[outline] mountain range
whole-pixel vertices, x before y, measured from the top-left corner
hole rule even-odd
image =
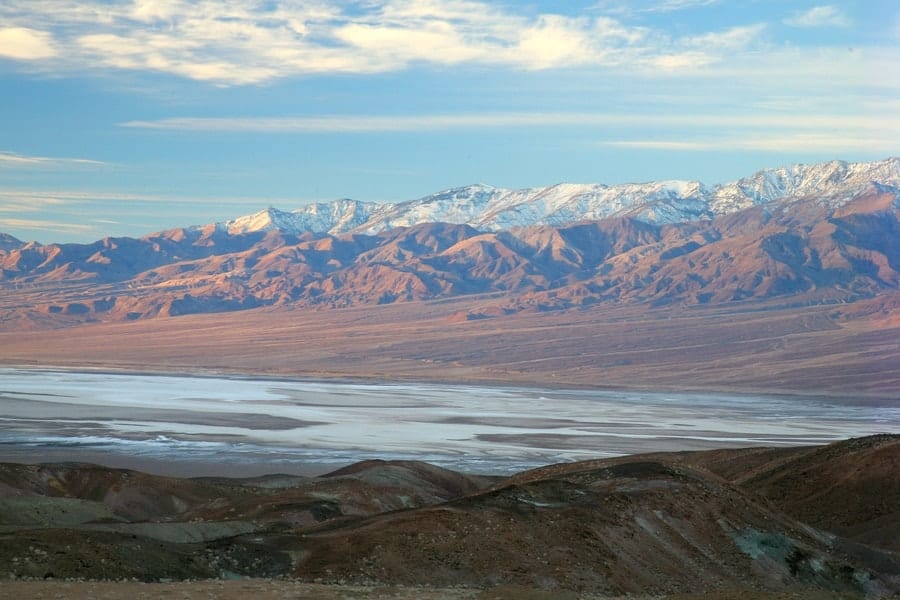
[[[592,221],[614,217],[626,217],[653,224],[666,224],[709,219],[778,200],[799,199],[815,196],[831,206],[839,206],[877,182],[896,191],[900,185],[900,158],[891,158],[879,162],[853,163],[838,161],[765,170],[728,184],[709,186],[697,181],[666,181],[608,186],[601,184],[562,184],[546,187],[511,190],[480,184],[447,190],[415,200],[397,203],[368,203],[347,199],[313,204],[288,212],[271,208],[216,225],[231,234],[275,230],[295,234],[307,232],[337,234],[350,232],[372,234],[389,229],[439,222],[468,225],[483,231],[495,231],[524,226],[541,225],[562,226],[581,221]]]
[[[226,222],[168,230],[137,238],[106,238],[90,244],[36,244],[0,234],[0,328],[37,324],[55,326],[101,320],[127,320],[272,306],[333,308],[468,296],[478,301],[464,318],[476,319],[523,311],[583,308],[602,303],[661,305],[723,304],[775,298],[796,304],[844,303],[898,291],[900,284],[900,157],[867,163],[831,162],[766,170],[725,185],[707,186],[698,182],[670,181],[613,186],[568,184],[513,191],[476,184],[397,204],[375,204],[346,200],[310,205],[288,213],[271,208]]]

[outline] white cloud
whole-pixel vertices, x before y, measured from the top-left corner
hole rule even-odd
[[[665,0],[654,2],[637,2],[633,1],[626,3],[616,0],[603,0],[589,8],[592,10],[597,10],[602,11],[608,14],[616,14],[620,15],[638,13],[666,13],[711,6],[719,3],[719,0]]]
[[[213,118],[195,117],[171,118],[153,121],[134,121],[122,123],[123,127],[160,130],[253,133],[338,133],[417,132],[449,130],[520,127],[605,127],[618,125],[681,128],[701,127],[739,129],[777,129],[782,130],[855,132],[857,136],[864,131],[876,136],[885,135],[900,137],[900,121],[883,114],[850,115],[842,114],[736,112],[728,114],[702,114],[686,112],[672,106],[670,112],[636,113],[530,113],[522,112],[378,116],[355,115],[337,116],[264,118]]]
[[[646,10],[658,12],[668,12],[689,9],[717,4],[720,0],[664,0]]]
[[[650,66],[663,71],[686,71],[701,68],[710,65],[718,60],[710,54],[699,51],[687,51],[670,54],[662,54],[651,59]]]
[[[228,205],[243,205],[262,202],[283,203],[297,202],[296,198],[220,197],[139,194],[131,192],[117,192],[94,190],[49,190],[27,189],[0,189],[0,213],[45,206],[74,206],[92,203],[102,203],[110,205],[135,204],[190,204],[219,206]]]
[[[483,114],[383,116],[362,116],[358,115],[342,116],[263,118],[248,117],[244,118],[171,118],[154,121],[134,121],[122,123],[123,127],[185,131],[288,133],[359,133],[382,132],[407,132],[481,128],[536,126],[579,125],[588,121],[596,123],[611,123],[617,118],[613,115],[595,115],[552,113],[487,113]]]
[[[784,20],[785,24],[795,27],[807,28],[826,27],[846,27],[850,25],[849,19],[843,14],[839,8],[833,5],[823,5],[814,7],[806,11],[795,12],[792,16]]]
[[[11,229],[38,229],[50,232],[57,232],[71,234],[81,234],[94,233],[98,231],[97,227],[92,225],[54,221],[41,219],[6,218],[0,217],[0,230]]]
[[[839,73],[820,59],[835,48],[802,46],[767,39],[785,30],[758,24],[742,25],[719,31],[702,31],[678,38],[662,26],[649,26],[645,16],[629,21],[636,11],[670,12],[716,4],[711,0],[669,0],[662,2],[636,2],[618,18],[588,10],[580,16],[532,13],[514,3],[493,3],[471,0],[271,0],[267,1],[213,0],[135,0],[111,3],[104,0],[5,0],[0,3],[0,22],[10,25],[5,31],[26,31],[43,40],[43,45],[14,51],[31,57],[43,72],[85,72],[122,69],[155,71],[219,85],[263,84],[283,77],[338,73],[367,74],[400,70],[417,65],[446,66],[471,65],[525,70],[590,68],[597,77],[623,74],[629,77],[711,76],[762,77],[774,82],[780,79],[764,72],[790,70],[794,77],[808,74],[853,85],[860,83],[860,66],[858,59],[855,72],[843,70],[849,61],[840,58]],[[793,16],[796,23],[846,23],[841,12],[829,4]],[[796,48],[789,64],[772,59]],[[888,68],[878,79],[897,79]]]
[[[40,60],[55,57],[58,53],[51,34],[45,31],[41,31],[24,27],[9,27],[0,29],[0,57],[4,57],[19,60]]]
[[[750,151],[769,151],[803,153],[815,152],[825,154],[836,154],[850,151],[881,152],[889,154],[897,153],[900,148],[896,138],[889,134],[860,136],[858,132],[851,131],[836,133],[788,132],[757,134],[741,137],[714,137],[703,139],[644,139],[599,141],[598,145],[626,148],[656,150],[694,151],[700,152],[745,150]]]
[[[484,58],[489,53],[487,49],[467,42],[451,24],[444,22],[435,22],[416,29],[397,26],[382,26],[362,24],[349,24],[335,31],[336,37],[345,43],[356,48],[390,67],[400,67],[413,61],[420,60],[443,64],[455,64]]]
[[[242,133],[297,134],[339,133],[352,134],[395,132],[403,133],[502,128],[570,128],[579,135],[615,136],[617,132],[629,131],[623,137],[597,141],[597,145],[627,148],[679,151],[758,151],[840,153],[855,151],[895,154],[900,152],[900,118],[892,118],[893,111],[863,111],[857,114],[824,113],[808,107],[793,111],[754,108],[723,114],[698,113],[672,103],[668,112],[631,113],[507,113],[443,114],[408,116],[332,116],[289,118],[175,118],[156,121],[137,121],[120,124],[126,127],[167,130]],[[651,138],[646,138],[646,131],[658,132]]]
[[[671,69],[701,67],[723,59],[728,51],[752,40],[753,27],[709,34],[715,51],[691,55],[690,41],[673,41],[665,32],[634,26],[608,16],[566,16],[559,14],[532,14],[512,4],[499,4],[470,0],[329,0],[252,2],[203,0],[140,0],[112,3],[99,0],[6,0],[0,7],[0,21],[19,26],[4,31],[30,32],[33,49],[16,51],[44,61],[45,69],[69,70],[121,69],[158,71],[209,82],[234,85],[261,83],[286,76],[321,73],[373,73],[403,69],[416,64],[450,65],[475,64],[530,70],[577,67]],[[651,8],[673,10],[710,3],[696,0],[669,0]],[[702,34],[693,43],[703,43]]]
[[[518,42],[513,50],[525,68],[542,69],[558,66],[570,66],[583,64],[594,61],[599,57],[593,47],[584,22],[555,15],[542,15],[537,22],[520,32]]]
[[[103,166],[107,166],[110,164],[101,161],[79,158],[66,158],[35,156],[23,155],[11,152],[0,151],[0,168],[9,167],[13,167],[66,166],[98,167]]]
[[[679,38],[670,50],[652,57],[649,61],[649,66],[665,72],[696,71],[724,61],[727,57],[736,55],[754,46],[766,28],[766,24],[754,24],[754,25],[734,27],[726,30]]]
[[[629,27],[614,19],[606,17],[598,17],[594,23],[594,30],[592,34],[607,42],[618,42],[631,45],[646,41],[651,31],[645,27]]]
[[[131,17],[136,20],[145,22],[170,21],[179,14],[183,8],[181,0],[134,0],[131,12]]]
[[[438,18],[443,20],[466,21],[474,19],[484,20],[492,18],[501,13],[486,3],[467,0],[391,0],[382,3],[381,12],[385,18],[391,21],[403,21]]]
[[[687,46],[715,51],[743,50],[755,42],[766,28],[766,24],[754,24],[756,25],[734,27],[721,32],[712,32],[696,36],[691,36],[683,39],[682,43]]]

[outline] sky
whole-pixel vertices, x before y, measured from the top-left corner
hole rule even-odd
[[[168,228],[227,220],[272,206],[286,210],[339,198],[397,202],[474,182],[519,189],[565,182],[610,184],[668,179],[728,182],[767,167],[832,160],[865,161],[900,155],[900,4],[892,0],[843,1],[705,0],[566,1],[380,0],[3,0],[0,4],[0,232],[39,242],[87,242],[107,236],[138,236]]]

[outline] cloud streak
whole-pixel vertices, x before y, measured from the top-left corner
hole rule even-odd
[[[664,0],[643,10],[647,12],[672,12],[709,6],[718,4],[719,0]]]
[[[502,113],[446,114],[385,116],[346,115],[342,116],[292,117],[269,118],[265,117],[246,117],[224,118],[190,117],[170,118],[152,121],[133,121],[121,123],[121,127],[175,131],[198,132],[295,134],[342,133],[424,132],[492,128],[562,127],[659,126],[687,128],[700,126],[744,129],[769,128],[812,130],[837,130],[868,131],[873,133],[900,134],[900,123],[884,119],[881,115],[807,114],[766,114],[736,113],[720,115],[672,113],[660,114],[507,112]]]
[[[214,196],[210,197],[181,195],[149,194],[95,190],[51,190],[29,189],[0,189],[0,212],[13,212],[47,207],[80,206],[97,203],[107,206],[120,206],[136,204],[182,204],[215,206],[232,205],[240,206],[249,203],[283,203],[298,202],[298,198],[252,197],[254,196],[238,197]]]
[[[850,23],[849,19],[843,14],[839,8],[833,5],[823,5],[814,7],[806,11],[800,11],[796,12],[790,17],[784,20],[784,23],[790,26],[804,28],[835,27],[848,27]]]
[[[719,0],[663,0],[655,2],[646,3],[632,1],[627,4],[619,1],[604,0],[589,8],[592,10],[598,10],[610,14],[661,13],[668,13],[693,9],[702,8],[719,4]]]
[[[570,128],[569,136],[612,136],[627,131],[626,137],[596,141],[601,146],[651,150],[702,152],[719,150],[836,153],[851,151],[897,153],[900,149],[900,120],[888,119],[877,113],[852,115],[790,112],[752,112],[728,114],[689,114],[673,112],[667,114],[577,113],[504,113],[398,116],[330,116],[287,118],[174,118],[155,121],[136,121],[120,124],[125,127],[179,132],[248,133],[282,135],[420,133],[505,129]],[[653,139],[648,139],[644,131],[657,131]],[[697,137],[700,131],[711,132],[705,137]]]
[[[204,132],[270,133],[363,133],[444,131],[458,129],[497,128],[539,126],[555,126],[593,124],[609,124],[615,122],[615,115],[548,113],[485,113],[481,114],[456,114],[377,116],[353,115],[343,116],[293,117],[264,118],[260,117],[215,118],[195,117],[171,118],[152,121],[133,121],[121,123],[121,127],[177,131]]]
[[[633,149],[696,152],[727,151],[762,151],[818,153],[824,154],[841,153],[852,151],[895,153],[900,149],[895,137],[888,135],[879,137],[855,136],[851,133],[845,135],[786,132],[788,133],[764,135],[755,134],[747,137],[738,137],[677,140],[646,139],[630,140],[613,140],[597,142],[598,145]]]
[[[11,229],[44,230],[48,232],[54,232],[70,234],[92,234],[97,232],[98,228],[94,225],[39,219],[7,218],[0,216],[0,230]]]
[[[12,152],[4,151],[0,151],[0,168],[21,168],[44,167],[59,167],[63,166],[78,167],[99,167],[110,166],[110,163],[95,160],[79,158],[64,158],[24,155]]]

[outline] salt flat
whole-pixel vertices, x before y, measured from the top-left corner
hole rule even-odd
[[[552,463],[645,452],[731,447],[817,444],[881,432],[900,433],[900,408],[895,403],[784,396],[551,389],[526,387],[377,382],[355,382],[215,376],[157,375],[0,368],[0,460],[89,460],[122,466],[149,460],[164,469],[190,474],[221,474],[277,472],[320,472],[369,458],[422,460],[457,470],[487,473],[508,473]]]

